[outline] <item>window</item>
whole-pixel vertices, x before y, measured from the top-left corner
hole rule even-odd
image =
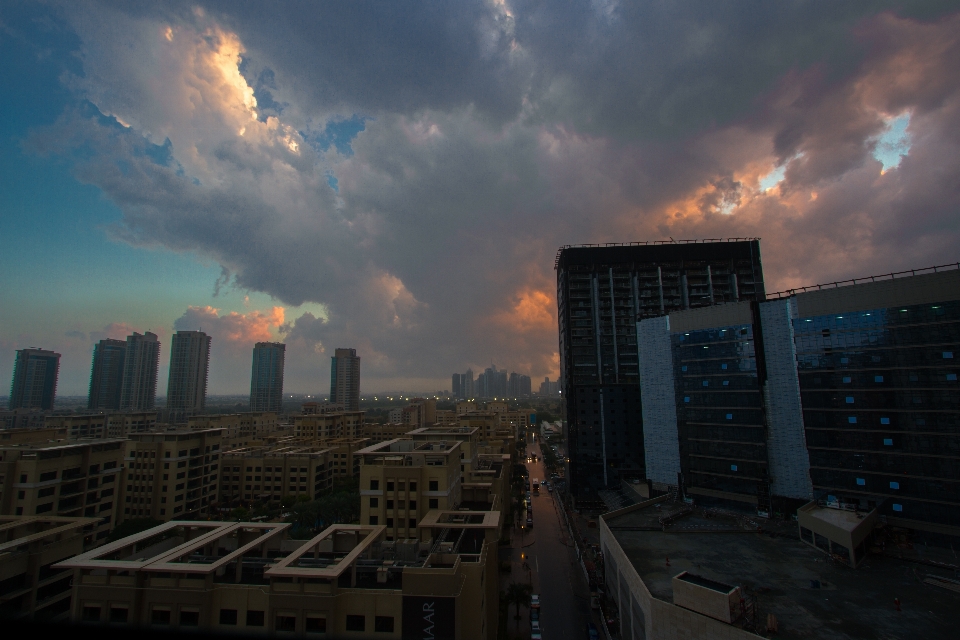
[[[361,615],[347,615],[345,627],[347,631],[354,631],[365,632],[365,616]]]
[[[865,486],[865,479],[863,478],[856,478],[856,482],[858,486]]]
[[[83,621],[92,622],[99,622],[101,614],[101,606],[96,606],[87,605],[83,607],[82,618]]]
[[[438,507],[438,499],[436,498],[430,498],[428,501],[428,507],[431,509],[437,509]]]
[[[411,518],[409,519],[408,520],[408,528],[413,529],[417,528],[417,522],[415,518]]]
[[[848,404],[853,404],[854,402],[854,397],[850,396],[848,396],[845,398],[845,402]]]
[[[848,417],[848,423],[852,424],[856,424],[857,422],[857,418],[852,416]]]
[[[109,620],[113,623],[126,623],[128,619],[128,608],[111,607]]]
[[[57,475],[56,471],[41,473],[39,477],[39,481],[42,482],[48,481],[56,479]]]
[[[369,524],[372,525],[378,525],[378,516],[376,515],[372,515],[370,516],[369,517]]]
[[[199,611],[183,611],[183,609],[180,613],[180,626],[191,626],[195,627],[199,625]]]
[[[393,633],[394,629],[394,617],[390,616],[375,616],[375,632]]]
[[[170,623],[171,617],[171,611],[168,609],[153,609],[151,613],[151,624],[160,625],[166,625]]]
[[[52,510],[53,502],[41,505],[36,506],[36,514],[48,512]]]
[[[734,464],[731,464],[730,467],[731,471],[736,471],[738,470],[738,466]]]
[[[848,384],[852,382],[852,378],[849,376],[845,376],[842,378],[842,382],[846,384]]]
[[[51,496],[55,493],[55,487],[47,487],[49,488],[40,489],[38,492],[38,496],[39,498]],[[19,492],[22,493],[24,492]]]
[[[903,512],[903,508],[901,504],[896,504],[895,502],[892,506],[893,511],[899,512]]]
[[[371,479],[370,482],[370,489],[373,490],[378,490],[379,488],[379,480],[377,479]]]
[[[370,507],[373,508],[377,508],[379,505],[379,501],[377,497],[374,497],[370,498]]]
[[[884,446],[892,446],[893,444],[893,439],[891,438],[884,438],[883,441]]]
[[[386,518],[386,526],[388,527],[392,527],[394,526],[394,522],[393,518]]]
[[[393,509],[394,507],[394,501],[389,499],[388,498],[385,505],[387,509]]]
[[[296,617],[288,615],[277,614],[276,619],[276,631],[294,632],[296,629]]]
[[[439,489],[439,484],[438,480],[430,480],[429,483],[429,491],[438,491]]]
[[[410,500],[409,503],[409,509],[414,511],[417,507],[417,501],[415,500]]]
[[[417,490],[417,484],[414,480],[409,483],[409,489],[411,492]]]
[[[881,417],[880,419],[880,423],[884,425],[889,425],[890,423],[890,418],[888,417]]]
[[[893,481],[892,480],[889,484],[890,488],[895,490],[899,490],[900,487],[899,482]]]
[[[386,484],[386,490],[389,491],[394,491],[394,482],[390,481],[389,480]]]
[[[885,380],[884,379],[882,375],[877,375],[879,376],[875,376],[874,379],[875,383],[881,383]]]
[[[326,618],[320,617],[312,617],[308,616],[306,619],[305,630],[308,633],[326,633]]]
[[[264,611],[247,611],[246,618],[246,625],[260,627],[264,626],[264,622],[265,618]]]

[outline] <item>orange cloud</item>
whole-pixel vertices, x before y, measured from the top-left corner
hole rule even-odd
[[[176,321],[175,329],[202,329],[216,339],[231,342],[252,344],[256,342],[276,340],[274,333],[285,321],[284,307],[276,306],[267,311],[254,311],[244,314],[233,312],[221,315],[219,309],[209,306],[190,306],[181,318]]]
[[[514,303],[511,309],[497,314],[493,317],[493,321],[499,324],[504,325],[511,330],[521,332],[549,330],[555,330],[557,325],[555,314],[556,304],[553,296],[546,292],[528,287],[515,295]]]

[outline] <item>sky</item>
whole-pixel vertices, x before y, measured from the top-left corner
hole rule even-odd
[[[352,346],[361,357],[362,391],[450,389],[450,373],[491,366],[555,380],[559,367],[554,257],[560,245],[673,239],[760,237],[767,291],[959,261],[960,251],[960,13],[955,2],[622,2],[607,0],[556,3],[501,0],[442,2],[49,1],[0,3],[0,376],[11,380],[15,349],[36,346],[62,353],[58,394],[86,395],[94,342],[150,330],[163,343],[158,392],[165,394],[172,331],[199,328],[212,336],[210,394],[246,393],[255,341],[286,342],[285,391],[326,393],[333,349]]]

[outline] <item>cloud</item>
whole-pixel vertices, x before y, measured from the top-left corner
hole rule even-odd
[[[87,339],[87,335],[85,332],[74,330],[70,330],[64,334],[66,337],[78,339],[84,341]]]
[[[239,346],[266,334],[288,341],[291,367],[305,389],[324,389],[331,348],[354,347],[361,353],[366,390],[405,379],[444,381],[450,372],[496,363],[538,378],[557,375],[554,254],[564,244],[684,238],[761,236],[768,290],[956,260],[960,203],[955,177],[960,166],[960,17],[928,10],[923,20],[878,11],[886,4],[793,3],[764,6],[589,3],[559,5],[518,2],[409,7],[371,21],[369,6],[302,4],[274,12],[237,2],[121,8],[95,3],[65,13],[82,41],[83,74],[69,79],[74,92],[94,106],[73,108],[26,143],[36,152],[69,157],[79,180],[98,186],[124,213],[110,233],[123,242],[209,256],[224,269],[216,285],[266,292],[288,308],[312,301],[326,312],[222,314],[211,307],[191,307],[175,326],[217,331],[214,350],[238,344],[232,367],[243,374],[217,373],[241,388],[248,369]],[[873,154],[890,121],[909,113],[909,152],[885,171]],[[348,141],[330,138],[330,127],[346,122]],[[760,187],[771,173],[782,178],[769,188]]]

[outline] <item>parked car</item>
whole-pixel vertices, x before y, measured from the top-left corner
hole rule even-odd
[[[537,633],[538,634],[541,632],[539,619],[535,620],[531,620],[531,629],[533,633]]]
[[[527,527],[532,527],[533,525],[533,518],[528,516],[526,522]]]
[[[539,621],[539,608],[530,608],[530,617],[531,621]]]
[[[599,640],[599,634],[596,626],[591,622],[587,622],[587,640]]]
[[[542,640],[542,636],[541,636],[540,632],[532,632],[531,635],[531,640]]]
[[[540,605],[540,599],[538,594],[532,594],[531,597],[531,602],[530,607],[539,609]]]

